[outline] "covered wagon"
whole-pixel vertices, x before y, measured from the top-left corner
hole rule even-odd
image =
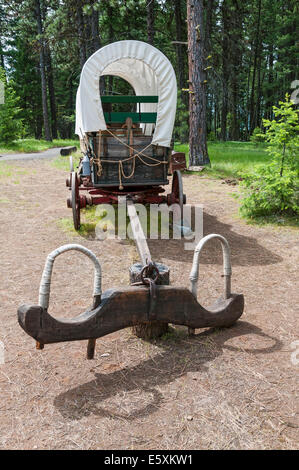
[[[66,183],[72,192],[68,200],[68,207],[72,208],[75,229],[80,228],[80,209],[89,205],[105,203],[117,203],[119,195],[130,197],[133,202],[148,203],[185,204],[180,171],[173,169],[172,190],[166,195],[163,186],[169,184],[168,178],[172,155],[172,136],[176,112],[177,92],[176,77],[171,63],[163,53],[149,44],[133,40],[114,42],[98,50],[87,60],[82,70],[76,101],[76,133],[79,137],[83,156],[80,160],[78,171],[74,171],[71,162],[71,174]],[[100,80],[101,76],[114,76],[122,78],[130,84],[135,94],[128,95],[100,94]],[[126,111],[120,111],[120,107],[126,107]]]

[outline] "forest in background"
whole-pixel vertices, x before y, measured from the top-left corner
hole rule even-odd
[[[2,76],[11,88],[11,110],[15,124],[14,128],[19,137],[45,138],[45,140],[74,137],[75,105],[76,93],[82,67],[88,57],[101,47],[117,40],[134,39],[149,42],[162,51],[170,60],[176,71],[178,86],[178,107],[175,131],[175,140],[183,142],[188,142],[189,91],[188,76],[187,8],[186,0],[22,0],[0,0],[0,64]],[[255,129],[263,126],[262,119],[273,119],[273,106],[283,99],[286,93],[292,93],[291,84],[298,76],[298,40],[296,29],[298,22],[298,2],[291,0],[207,0],[203,2],[204,8],[204,31],[197,31],[203,37],[206,79],[204,85],[207,103],[206,121],[209,140],[249,140]],[[123,94],[133,92],[125,82],[114,77],[108,77],[100,83],[104,92]]]

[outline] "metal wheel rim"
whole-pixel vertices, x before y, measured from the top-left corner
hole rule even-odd
[[[80,227],[80,206],[79,187],[78,180],[76,172],[72,172],[71,175],[71,180],[72,200],[72,207],[73,217],[74,227],[77,231]]]
[[[180,209],[180,217],[181,233],[181,237],[183,234],[183,220],[184,222],[183,215],[184,196],[183,193],[183,185],[181,173],[179,170],[175,170],[173,174],[172,187],[172,192],[176,200],[176,205],[178,202]]]
[[[74,172],[73,157],[71,156],[69,157],[70,171],[71,173]]]
[[[173,173],[172,188],[172,192],[175,196],[181,209],[181,212],[183,209],[184,198],[183,191],[183,185],[181,172],[179,170],[175,170],[174,175]]]

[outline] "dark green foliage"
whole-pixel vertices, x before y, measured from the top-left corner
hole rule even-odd
[[[189,114],[188,109],[182,99],[182,93],[179,89],[178,93],[177,108],[177,110],[175,123],[174,130],[174,140],[183,143],[188,142],[189,122]]]
[[[265,141],[265,136],[262,132],[262,131],[260,127],[256,127],[253,132],[250,138],[250,141],[257,144]]]
[[[0,105],[0,141],[8,142],[21,137],[23,128],[22,123],[22,119],[20,118],[19,97],[17,97],[15,92],[12,87],[12,83],[6,83],[6,77],[3,69],[0,66],[0,81],[4,86],[4,103]]]
[[[209,136],[229,140],[249,140],[253,131],[256,142],[256,128],[263,128],[262,119],[273,119],[273,108],[291,88],[291,83],[298,78],[298,56],[296,38],[296,25],[298,21],[298,3],[294,0],[220,0],[204,0],[204,29],[206,60],[207,129]],[[82,58],[86,59],[98,48],[114,41],[127,39],[148,40],[147,20],[148,0],[40,0],[45,51],[49,121],[53,128],[57,121],[58,137],[71,138],[74,133],[74,119],[76,92],[80,77]],[[0,66],[4,66],[6,74],[19,99],[20,115],[23,120],[25,135],[40,138],[44,135],[39,57],[41,39],[37,33],[36,16],[33,0],[0,0]],[[177,76],[179,94],[177,118],[174,133],[175,139],[184,142],[188,142],[188,92],[180,92],[183,88],[188,90],[188,58],[186,8],[186,0],[154,0],[154,45],[166,55],[174,66]],[[115,77],[105,77],[106,93],[126,94],[132,92],[131,87]],[[50,106],[51,86],[57,106]],[[122,105],[114,111],[136,111]],[[93,20],[97,21],[98,33],[93,35]]]

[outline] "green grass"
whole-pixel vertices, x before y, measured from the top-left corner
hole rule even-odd
[[[257,144],[250,142],[236,142],[231,141],[227,142],[208,142],[208,150],[211,163],[211,167],[206,167],[203,172],[194,172],[194,174],[219,178],[240,178],[245,174],[251,172],[254,166],[262,165],[270,161],[271,157],[266,151],[268,144],[262,143]],[[244,216],[247,224],[263,226],[282,227],[286,227],[290,229],[298,229],[299,221],[299,216],[273,215],[272,216],[262,217],[251,219]],[[186,153],[187,163],[188,168],[189,147],[188,144],[175,144],[175,150]],[[233,197],[240,197],[240,195],[234,194]]]
[[[294,216],[282,214],[281,215],[273,214],[274,215],[256,217],[254,218],[249,218],[244,216],[241,218],[245,219],[247,224],[249,225],[277,227],[286,227],[290,229],[298,229],[299,225],[299,216],[294,215]]]
[[[69,172],[70,170],[70,160],[69,156],[59,156],[52,160],[51,159],[50,165],[55,167],[56,168]],[[79,164],[79,160],[81,156],[81,152],[77,151],[77,152],[72,154],[73,160],[74,170],[76,171],[78,164]]]
[[[204,174],[217,177],[231,177],[235,178],[240,177],[245,173],[250,172],[253,166],[266,163],[271,159],[266,151],[266,144],[261,144],[257,145],[251,142],[208,142],[208,150],[211,163],[211,168],[206,167]],[[175,144],[175,150],[187,153],[186,154],[187,162],[188,165],[189,157],[189,148],[188,144]]]
[[[99,206],[88,206],[81,210],[81,221],[80,230],[76,231],[73,224],[72,211],[70,210],[70,218],[62,218],[57,221],[58,226],[66,233],[68,233],[74,236],[81,236],[87,238],[94,238],[95,234],[95,229],[98,222],[103,218],[105,214],[100,214],[96,215],[97,207]]]
[[[96,224],[95,222],[89,223],[90,222],[85,222],[81,223],[80,230],[76,231],[73,224],[73,219],[71,218],[62,218],[57,220],[57,224],[60,229],[62,229],[63,232],[68,233],[74,236],[80,236],[86,238],[94,238],[95,228]]]
[[[8,143],[0,142],[0,155],[4,154],[21,153],[28,153],[39,152],[51,148],[69,146],[76,146],[79,148],[79,140],[69,139],[66,140],[62,139],[57,139],[50,142],[43,140],[38,140],[29,138],[27,139],[22,139],[14,141]]]

